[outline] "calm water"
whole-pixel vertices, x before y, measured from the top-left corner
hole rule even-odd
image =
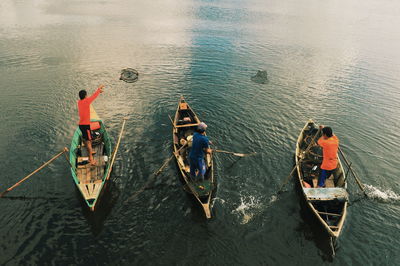
[[[111,190],[107,195],[104,209],[93,218],[84,210],[65,161],[60,159],[0,200],[0,264],[85,264],[188,265],[400,265],[400,189],[399,180],[400,52],[400,3],[394,0],[282,1],[275,0],[231,1],[149,1],[107,0],[100,1],[28,0],[1,0],[0,5],[0,155],[1,167],[0,188],[4,190],[69,144],[77,123],[76,94],[82,88],[92,91],[100,84],[106,84],[106,91],[94,103],[98,113],[105,121],[113,138],[117,139],[122,117],[130,117],[116,162]],[[294,182],[289,183],[285,192],[276,199],[275,192],[292,168],[295,142],[300,130],[309,117],[332,127],[341,140],[342,147],[367,187],[368,198],[364,198],[350,178],[351,204],[343,232],[336,246],[336,257],[332,260],[328,241],[321,233],[312,217],[302,206]],[[141,188],[171,153],[171,127],[167,114],[174,114],[180,94],[184,96],[209,127],[209,135],[218,148],[245,153],[257,150],[258,156],[240,159],[222,154],[215,155],[218,189],[213,210],[214,219],[206,222],[197,205],[182,190],[176,166],[172,163],[147,190],[132,199],[131,195]],[[139,82],[132,84],[119,81],[119,71],[126,67],[136,68],[140,73]],[[251,82],[250,77],[263,68],[268,71],[270,83],[262,85]]]

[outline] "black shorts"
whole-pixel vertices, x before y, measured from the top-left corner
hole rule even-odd
[[[92,140],[91,133],[90,125],[79,125],[80,131],[81,129],[83,139],[87,141],[90,140]]]

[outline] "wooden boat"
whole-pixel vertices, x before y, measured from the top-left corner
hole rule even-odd
[[[304,152],[317,133],[318,135],[314,138],[316,143],[322,134],[319,127],[314,121],[310,120],[305,124],[298,138],[296,146],[296,160],[298,179],[307,205],[329,235],[335,239],[339,237],[346,217],[348,200],[347,185],[345,174],[340,158],[338,160],[338,166],[330,177],[327,178],[325,188],[317,188],[317,183],[320,171],[320,166],[322,162],[322,148],[318,146],[313,146],[306,155]]]
[[[173,123],[173,144],[174,154],[181,174],[185,183],[184,187],[186,191],[194,196],[195,198],[201,205],[207,218],[211,218],[211,211],[210,202],[215,185],[214,184],[213,159],[212,154],[205,154],[205,162],[207,170],[205,174],[204,181],[200,182],[193,181],[190,176],[189,154],[191,147],[191,140],[197,127],[201,122],[198,117],[190,107],[182,96],[179,101],[178,106]]]
[[[97,166],[93,166],[89,163],[87,150],[82,139],[82,134],[78,126],[72,138],[70,149],[70,155],[71,171],[73,179],[78,189],[90,210],[94,212],[98,205],[100,196],[101,196],[106,186],[111,170],[111,166],[110,159],[112,151],[110,138],[106,130],[103,121],[98,116],[91,105],[91,128],[93,132],[92,136],[93,136],[92,144],[93,152],[97,152],[93,156],[97,162]]]

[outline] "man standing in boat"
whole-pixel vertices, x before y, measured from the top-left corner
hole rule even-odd
[[[334,135],[330,127],[326,127],[320,126],[322,130],[322,137],[317,141],[318,145],[322,147],[323,151],[323,160],[321,166],[321,173],[318,180],[318,188],[325,187],[325,180],[330,177],[330,176],[337,167],[338,163],[338,159],[337,155],[339,144],[339,140],[336,135]]]
[[[80,100],[78,102],[78,110],[80,119],[79,122],[79,127],[82,133],[83,138],[88,152],[90,164],[92,165],[96,165],[96,162],[93,157],[92,142],[91,132],[90,125],[90,104],[96,99],[99,94],[103,92],[104,85],[102,85],[89,97],[87,97],[87,92],[84,90],[79,91],[79,96]]]
[[[206,167],[204,159],[204,152],[211,153],[212,151],[210,148],[210,142],[207,136],[205,136],[205,133],[207,126],[205,123],[201,122],[197,128],[197,132],[195,132],[193,136],[192,147],[189,155],[190,163],[190,175],[193,180],[197,179],[198,180],[204,180],[204,176],[206,171]]]

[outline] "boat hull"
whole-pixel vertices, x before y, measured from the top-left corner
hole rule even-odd
[[[215,186],[213,158],[211,154],[205,156],[206,169],[205,180],[199,183],[193,182],[190,177],[190,166],[188,160],[188,156],[190,147],[189,140],[194,133],[200,121],[198,117],[182,97],[179,101],[177,110],[173,122],[173,130],[172,134],[173,138],[173,149],[177,165],[184,184],[185,191],[193,196],[197,202],[201,205],[207,219],[211,218],[211,199]],[[182,118],[187,118],[186,121]]]
[[[306,155],[304,152],[308,146],[311,139],[317,141],[321,133],[317,130],[318,126],[310,119],[301,131],[296,144],[296,153],[295,158],[297,170],[297,178],[303,199],[311,212],[322,227],[330,237],[337,238],[340,236],[347,214],[348,199],[346,177],[340,158],[338,158],[338,166],[334,171],[331,177],[326,182],[328,188],[316,188],[316,181],[319,175],[318,172],[322,160],[322,156],[316,153],[312,154],[312,148]]]
[[[70,153],[71,174],[75,185],[90,211],[95,211],[98,207],[100,203],[100,200],[107,186],[109,177],[109,171],[111,171],[110,162],[108,159],[111,157],[111,140],[101,119],[94,119],[90,122],[98,122],[100,125],[100,129],[98,129],[99,134],[101,134],[101,142],[99,147],[96,154],[99,166],[95,167],[95,171],[90,167],[86,166],[83,170],[79,162],[84,156],[84,152],[86,152],[86,148],[82,147],[82,134],[78,126],[71,141]],[[96,146],[92,144],[94,150],[96,151]],[[108,161],[105,161],[106,157]]]

